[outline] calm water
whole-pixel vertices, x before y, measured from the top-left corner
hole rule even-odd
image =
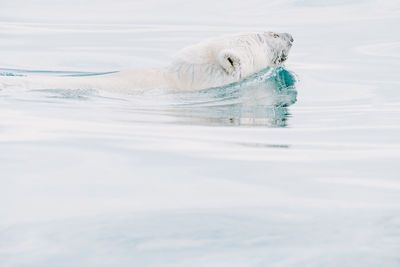
[[[400,35],[400,5],[398,1],[349,0],[333,1],[300,0],[244,1],[122,1],[49,1],[0,0],[0,77],[7,75],[87,75],[128,69],[165,66],[180,48],[212,36],[243,31],[268,30],[293,33],[295,42],[285,69],[268,69],[232,86],[182,94],[166,94],[160,91],[141,95],[125,95],[86,90],[56,90],[0,89],[0,266],[299,266],[400,266]]]

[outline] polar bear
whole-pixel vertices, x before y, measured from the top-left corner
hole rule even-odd
[[[222,36],[206,40],[202,42],[185,48],[176,55],[170,65],[163,69],[157,69],[125,71],[109,74],[79,77],[58,77],[28,76],[20,77],[12,76],[0,77],[0,88],[15,87],[31,89],[94,89],[125,93],[142,91],[152,89],[164,89],[170,91],[193,91],[230,84],[238,81],[269,66],[278,66],[285,62],[293,42],[292,36],[287,33],[263,32],[249,32]]]

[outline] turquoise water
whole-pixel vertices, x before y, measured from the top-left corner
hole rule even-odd
[[[129,69],[166,66],[178,49],[206,38],[234,32],[265,30],[292,33],[295,42],[285,68],[267,69],[237,84],[190,93],[167,94],[160,91],[142,95],[111,94],[93,90],[40,90],[21,88],[0,88],[0,266],[326,266],[400,266],[400,167],[400,59],[400,6],[398,1],[301,1],[287,0],[265,1],[128,1],[29,1],[16,0],[0,3],[0,79],[6,75],[91,75]]]

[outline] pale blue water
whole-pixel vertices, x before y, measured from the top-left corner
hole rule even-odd
[[[400,3],[393,0],[300,1],[288,0],[264,1],[122,1],[52,1],[48,0],[30,1],[0,1],[0,78],[5,75],[90,75],[128,69],[165,66],[180,48],[212,36],[243,31],[266,30],[292,33],[295,42],[285,69],[268,69],[235,85],[192,93],[168,94],[160,92],[142,95],[111,94],[92,90],[55,90],[0,89],[0,266],[311,266],[400,266],[400,34]]]

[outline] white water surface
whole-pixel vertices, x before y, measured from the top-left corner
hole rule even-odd
[[[125,266],[400,266],[400,34],[400,3],[396,0],[351,0],[329,1],[306,0],[192,1],[149,1],[100,0],[96,1],[0,0],[0,77],[8,75],[89,75],[129,69],[165,66],[179,49],[207,38],[235,32],[266,30],[292,33],[295,41],[285,69],[268,69],[238,84],[191,93],[169,94],[158,91],[141,95],[110,94],[91,90],[39,90],[19,88],[0,88],[0,266],[58,267]]]

